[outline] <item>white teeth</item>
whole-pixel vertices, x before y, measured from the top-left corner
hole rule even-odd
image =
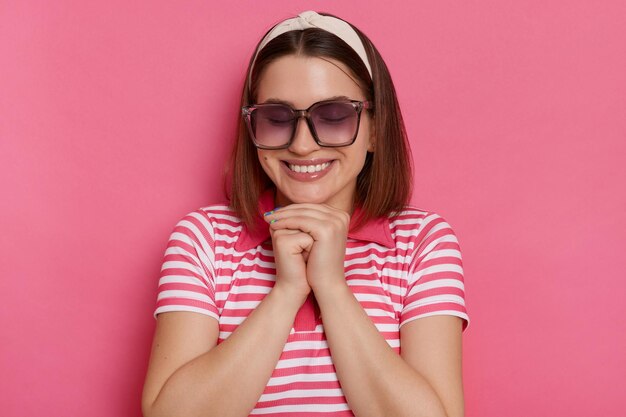
[[[324,162],[326,163],[315,165],[302,165],[288,164],[289,167],[292,171],[300,173],[312,173],[319,172],[327,168],[330,164],[330,162]]]

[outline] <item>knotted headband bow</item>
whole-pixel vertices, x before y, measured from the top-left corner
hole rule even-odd
[[[346,22],[340,19],[334,17],[321,15],[313,11],[306,11],[301,13],[296,17],[285,20],[279,23],[270,30],[260,43],[258,47],[250,71],[250,75],[259,52],[272,40],[280,35],[290,31],[301,30],[312,28],[317,28],[333,34],[341,39],[349,45],[359,56],[365,65],[372,78],[372,72],[366,52],[362,42],[360,38],[353,28]]]

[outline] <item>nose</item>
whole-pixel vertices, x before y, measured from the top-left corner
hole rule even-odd
[[[314,139],[311,130],[304,117],[300,117],[296,124],[296,129],[293,140],[288,149],[294,154],[305,155],[321,148]]]

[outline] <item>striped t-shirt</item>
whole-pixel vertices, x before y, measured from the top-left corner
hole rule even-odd
[[[463,330],[470,322],[465,308],[463,272],[460,249],[456,236],[446,221],[438,215],[409,206],[393,216],[372,221],[355,231],[349,231],[344,264],[346,280],[354,295],[390,346],[400,353],[400,327],[411,320],[434,315],[454,315],[463,319]],[[260,216],[256,232],[251,233],[228,205],[213,205],[192,212],[179,221],[170,237],[161,271],[155,315],[173,311],[189,311],[207,315],[219,321],[219,343],[228,338],[270,291],[275,281],[275,268],[268,226]],[[326,415],[335,416],[352,416],[338,381],[325,337],[322,322],[315,310],[313,301],[310,297],[298,313],[280,359],[251,415],[294,416]],[[273,196],[267,192],[260,200],[260,213],[273,209]]]

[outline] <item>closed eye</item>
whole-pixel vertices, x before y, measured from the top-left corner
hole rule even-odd
[[[288,120],[280,119],[264,118],[263,121],[274,125],[287,125],[292,123],[293,119],[286,119]]]
[[[350,116],[344,116],[342,117],[322,117],[318,119],[319,121],[324,123],[335,124],[340,123],[350,118]]]

